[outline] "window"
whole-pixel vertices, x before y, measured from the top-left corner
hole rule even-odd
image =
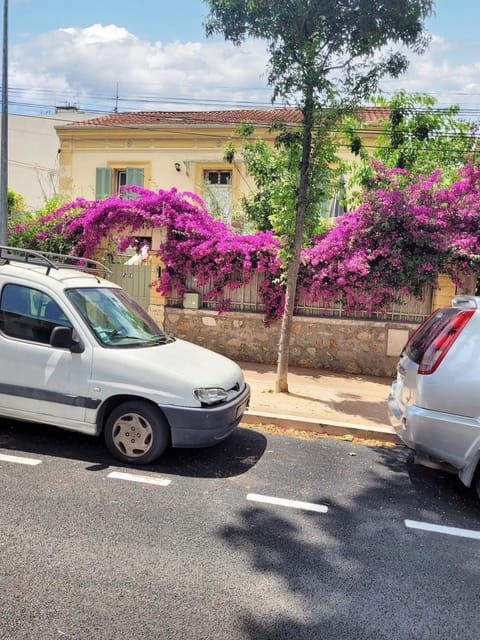
[[[115,188],[115,193],[119,193],[122,187],[127,185],[127,170],[121,169],[117,170],[114,170]]]
[[[232,175],[231,171],[217,171],[205,170],[204,173],[204,180],[205,184],[210,185],[230,185],[231,183]]]
[[[335,218],[340,217],[346,213],[346,208],[345,203],[346,199],[345,184],[345,179],[341,176],[338,181],[336,187],[333,198],[330,203],[329,210],[329,218]]]
[[[49,344],[51,332],[55,326],[72,326],[68,319],[59,306],[49,295],[35,289],[15,284],[7,284],[2,289],[0,301],[0,328],[6,335],[15,338]]]
[[[165,344],[172,341],[139,306],[121,289],[89,287],[90,288],[70,289],[66,294],[81,314],[96,337],[103,345],[113,347],[135,347],[156,344]]]
[[[204,199],[208,209],[213,216],[219,218],[228,223],[231,221],[232,198],[232,172],[228,170],[209,170],[203,171],[204,193]]]
[[[345,180],[341,175],[334,187],[331,199],[320,201],[318,212],[320,217],[330,219],[340,217],[346,213],[346,201]]]
[[[96,172],[96,199],[102,199],[116,193],[120,193],[120,188],[129,185],[144,186],[144,169],[133,167],[118,168],[104,167],[97,167]]]

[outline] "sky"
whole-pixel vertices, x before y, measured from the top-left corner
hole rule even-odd
[[[133,110],[179,110],[266,107],[270,105],[271,90],[266,84],[265,73],[267,58],[264,43],[250,40],[240,47],[235,47],[218,36],[206,39],[203,24],[208,11],[202,0],[128,0],[83,0],[76,2],[61,0],[8,0],[9,112],[51,113],[58,106],[76,106],[83,110],[102,113]],[[382,91],[387,95],[401,88],[409,92],[432,93],[440,107],[459,103],[463,116],[480,120],[480,0],[435,0],[436,15],[427,21],[426,27],[431,36],[430,46],[424,55],[412,58],[408,72],[394,81],[384,81]]]

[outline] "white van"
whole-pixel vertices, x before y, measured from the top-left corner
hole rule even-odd
[[[126,463],[147,464],[158,458],[169,444],[175,447],[203,447],[213,445],[227,437],[239,423],[248,406],[250,390],[237,364],[214,352],[169,336],[118,286],[99,276],[108,274],[104,266],[95,261],[0,246],[0,416],[53,425],[94,435],[103,434],[108,448],[115,457]]]

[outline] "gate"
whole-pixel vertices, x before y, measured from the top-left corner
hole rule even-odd
[[[109,279],[123,288],[144,310],[148,310],[150,302],[150,283],[152,282],[151,265],[145,265],[109,264],[108,267],[111,272]]]

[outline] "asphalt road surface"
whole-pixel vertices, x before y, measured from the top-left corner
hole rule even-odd
[[[0,478],[2,494],[0,505],[0,638],[7,640],[171,640],[345,640],[479,639],[480,635],[479,590],[480,566],[480,502],[452,476],[415,465],[405,447],[371,447],[323,438],[306,441],[244,428],[213,449],[169,451],[158,464],[143,468],[123,467],[110,457],[100,440],[60,430],[4,420],[0,422]]]

